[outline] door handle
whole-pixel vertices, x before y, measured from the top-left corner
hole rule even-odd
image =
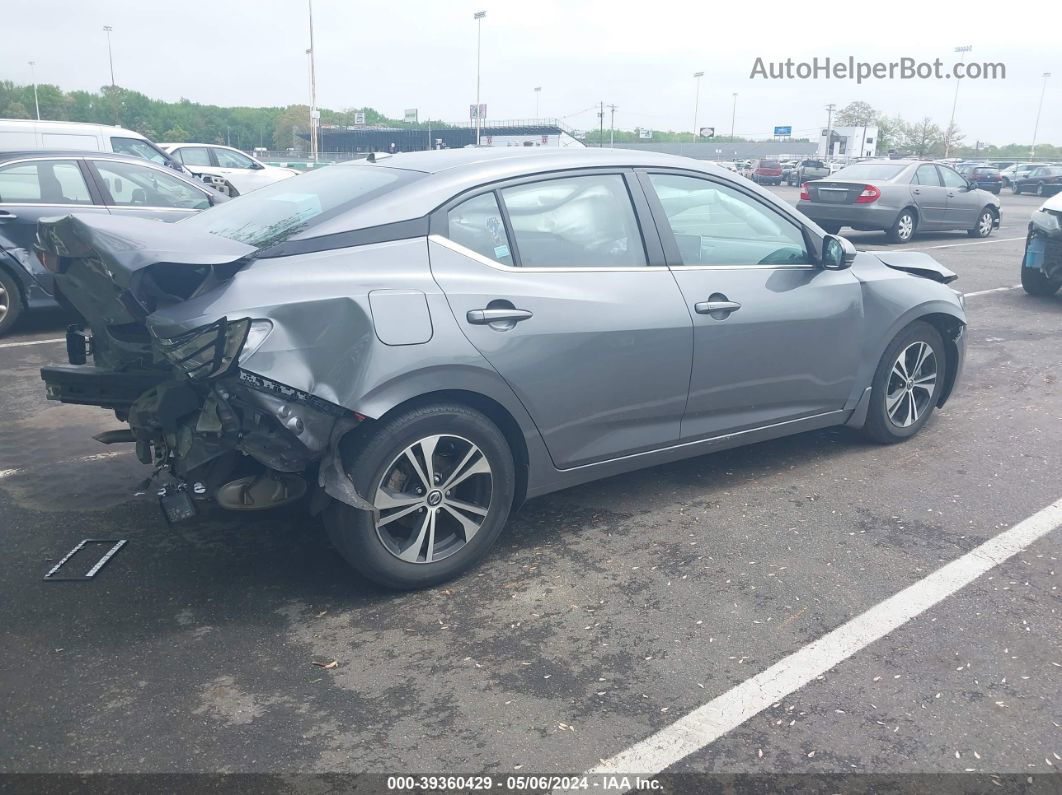
[[[737,302],[728,300],[709,300],[711,301],[699,302],[694,305],[695,311],[700,314],[725,313],[736,311],[741,308],[741,304]]]
[[[912,189],[912,193],[915,194],[919,194],[921,193],[920,189]]]
[[[0,221],[17,220],[18,216],[16,214],[6,211],[0,210]]]
[[[469,310],[466,315],[467,322],[474,325],[489,325],[495,323],[503,323],[507,322],[514,323],[529,319],[534,316],[531,311],[512,308],[499,308],[491,309],[485,309]]]

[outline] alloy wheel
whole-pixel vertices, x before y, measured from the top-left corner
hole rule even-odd
[[[493,475],[490,463],[477,445],[464,437],[443,434],[425,437],[406,447],[387,467],[373,498],[375,529],[380,542],[395,557],[409,563],[433,563],[453,555],[470,542],[485,521],[491,505]]]
[[[993,224],[993,217],[991,213],[986,210],[981,217],[978,226],[978,234],[982,237],[987,237],[991,232]]]
[[[0,283],[0,322],[3,322],[9,312],[10,306],[10,295],[4,286]]]
[[[914,222],[913,218],[910,214],[904,213],[900,218],[898,224],[898,236],[903,240],[909,239],[913,233]]]
[[[938,376],[938,365],[936,353],[927,342],[917,341],[905,347],[892,367],[887,384],[885,406],[890,421],[898,427],[909,427],[921,418],[930,406]]]

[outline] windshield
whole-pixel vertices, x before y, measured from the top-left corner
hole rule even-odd
[[[858,164],[843,168],[833,175],[833,179],[874,180],[889,180],[900,174],[908,166],[889,164]]]
[[[423,175],[417,172],[361,165],[340,165],[326,167],[275,183],[213,208],[181,222],[199,230],[258,247],[265,247],[283,241],[357,205],[361,204]]]

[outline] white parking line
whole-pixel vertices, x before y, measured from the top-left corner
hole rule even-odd
[[[65,338],[55,338],[51,339],[4,343],[0,343],[0,348],[8,348],[28,346],[51,343],[65,342]]]
[[[1023,236],[1022,237],[995,239],[958,243],[938,245],[927,247],[933,249],[938,249],[985,244],[1007,242],[1011,242],[1020,240],[1024,241],[1027,237]]]
[[[1061,499],[849,621],[755,676],[719,696],[644,740],[608,759],[588,773],[592,775],[630,774],[655,775],[709,744],[871,644],[932,607],[1062,525],[1062,503]]]
[[[987,294],[1001,292],[1009,291],[1021,288],[1021,284],[1005,287],[1000,287],[971,292],[962,294],[965,298],[974,297]]]

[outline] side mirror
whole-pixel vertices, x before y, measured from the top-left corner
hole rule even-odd
[[[857,252],[853,244],[844,237],[828,234],[823,240],[821,264],[824,269],[835,270],[842,270],[851,267]]]

